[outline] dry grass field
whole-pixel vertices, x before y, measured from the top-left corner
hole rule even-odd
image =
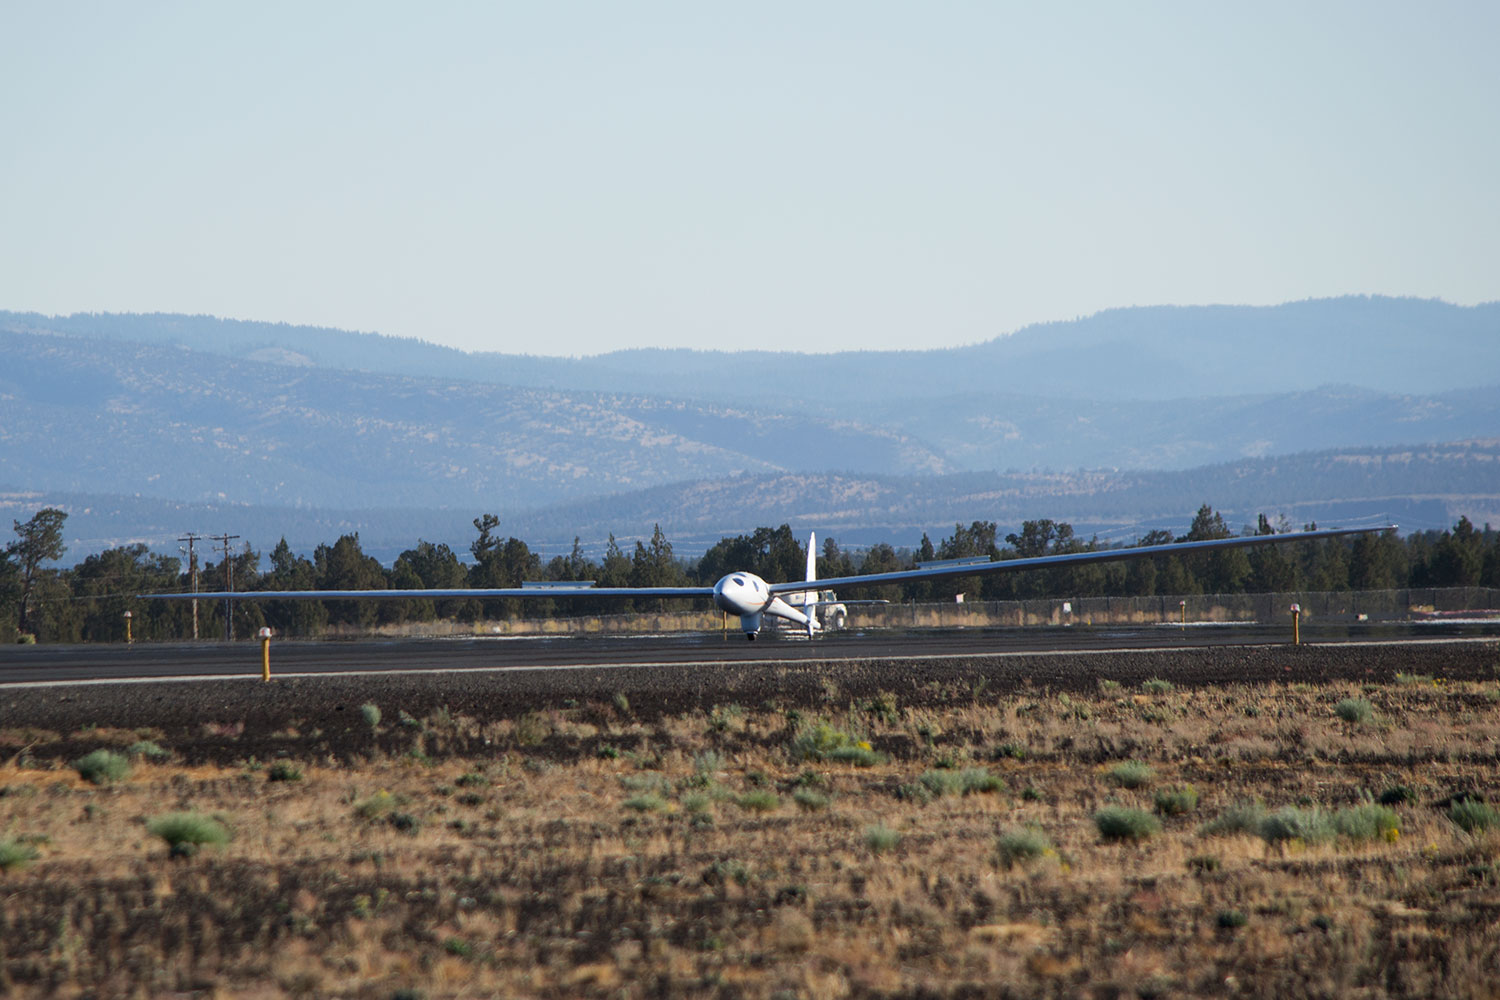
[[[288,725],[275,758],[214,765],[183,759],[152,730],[29,731],[8,719],[0,745],[0,992],[12,997],[843,997],[1492,996],[1500,991],[1500,815],[1482,801],[1500,796],[1500,686],[1403,675],[1391,683],[1183,688],[1102,683],[1091,693],[944,688],[912,705],[891,694],[851,699],[831,684],[818,705],[748,705],[638,719],[625,696],[503,718],[471,718],[440,710],[415,719],[393,703],[360,709],[371,751],[316,760],[302,749],[313,734]],[[116,754],[73,763],[47,752],[88,743]],[[231,747],[244,731],[218,723],[212,735]]]

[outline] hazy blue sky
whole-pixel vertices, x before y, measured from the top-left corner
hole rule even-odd
[[[1134,304],[1265,303],[1359,292],[1436,297],[1466,304],[1500,298],[1500,3],[832,3],[68,3],[0,1],[0,308],[45,311],[173,311],[370,330],[478,349],[573,355],[639,345],[832,349],[947,345],[980,341],[1025,325]]]

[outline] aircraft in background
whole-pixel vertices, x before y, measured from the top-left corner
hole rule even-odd
[[[810,536],[805,580],[773,583],[749,572],[729,572],[711,587],[595,587],[590,582],[528,583],[519,588],[308,591],[263,591],[142,594],[140,600],[279,600],[298,599],[327,600],[550,598],[709,598],[724,614],[737,616],[748,640],[755,640],[767,615],[803,626],[810,637],[820,630],[816,612],[820,587],[845,589],[922,580],[979,576],[997,573],[1203,552],[1395,530],[1396,524],[1369,528],[1326,529],[1083,552],[988,562],[955,561],[924,564],[910,570],[817,579],[815,534]],[[786,598],[800,592],[804,598],[794,607]]]

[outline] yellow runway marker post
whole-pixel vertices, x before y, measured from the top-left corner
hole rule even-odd
[[[270,670],[270,656],[269,651],[271,631],[268,627],[262,627],[258,634],[261,641],[262,665],[262,680],[267,683],[271,679]]]

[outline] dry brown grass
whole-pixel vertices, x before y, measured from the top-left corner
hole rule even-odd
[[[262,768],[139,764],[126,782],[97,788],[65,768],[0,767],[0,840],[28,839],[42,855],[28,867],[0,873],[0,993],[18,997],[85,995],[322,996],[571,996],[1198,995],[1490,996],[1500,955],[1500,834],[1465,835],[1432,805],[1458,792],[1499,795],[1500,706],[1491,687],[1434,684],[1207,689],[1147,695],[1131,690],[953,699],[945,707],[851,704],[821,715],[725,706],[643,724],[601,705],[508,719],[431,718],[412,728],[413,749],[437,747],[451,732],[483,733],[495,751],[482,757],[382,757],[354,767],[301,759],[302,780],[270,782]],[[1268,844],[1253,835],[1205,836],[1199,827],[1237,802],[1342,808],[1399,783],[1417,790],[1419,803],[1401,805],[1396,841]],[[1151,788],[1127,790],[1108,780],[1109,767],[1128,759],[1151,765],[1155,788],[1193,784],[1202,796],[1196,813],[1164,819],[1162,833],[1138,843],[1103,842],[1091,819],[1106,804],[1152,808]],[[234,830],[230,845],[177,861],[145,830],[145,818],[182,809],[218,815]],[[868,768],[795,760],[788,750],[799,726],[821,720],[867,740],[890,760]],[[1006,780],[1001,792],[920,798],[899,792],[940,767],[986,767]],[[1038,828],[1052,848],[1028,863],[1001,864],[996,847],[1003,832]],[[1353,695],[1374,703],[1375,722],[1352,726],[1332,706]],[[776,793],[780,807],[760,813],[735,804],[757,789]],[[890,850],[872,851],[865,832],[877,823],[901,835]],[[824,808],[798,809],[792,794],[805,786],[828,798]],[[626,800],[650,793],[661,809],[626,809]]]

